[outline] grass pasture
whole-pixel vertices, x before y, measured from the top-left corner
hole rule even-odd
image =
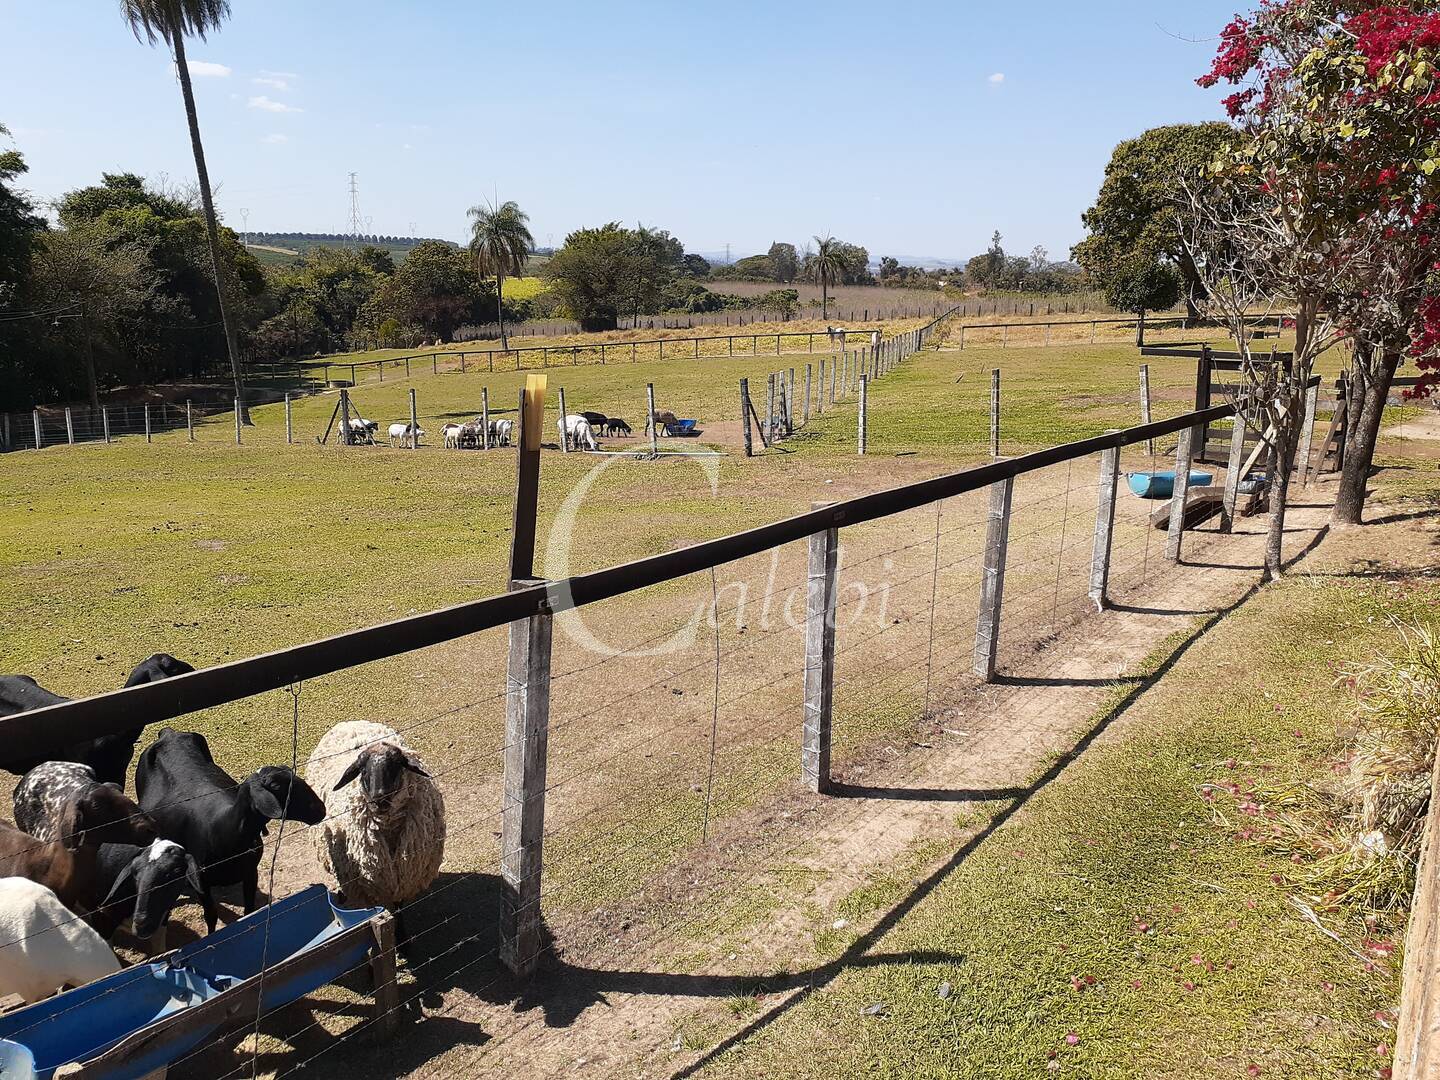
[[[435,444],[443,422],[475,416],[485,387],[495,416],[513,410],[522,372],[428,371],[356,387],[354,403],[382,426],[407,418],[412,387],[429,443],[418,450],[316,444],[337,400],[331,392],[294,401],[295,445],[285,444],[282,406],[258,407],[239,447],[229,415],[199,424],[193,445],[182,433],[0,456],[0,572],[9,600],[0,669],[29,672],[56,691],[79,695],[119,686],[136,660],[164,649],[204,666],[503,590],[514,479],[513,453],[444,451]],[[804,597],[804,545],[600,604],[556,628],[546,852],[546,920],[576,972],[650,965],[677,978],[720,969],[768,970],[753,954],[727,969],[726,950],[772,920],[826,953],[843,944],[825,900],[802,887],[813,850],[760,848],[816,808],[795,798],[801,634],[785,613]],[[747,377],[762,412],[764,376],[780,366],[765,354],[552,369],[545,432],[552,443],[561,385],[570,410],[593,409],[641,423],[646,382],[654,382],[659,406],[699,419],[714,458],[641,460],[544,453],[537,563],[551,577],[605,566],[780,518],[810,505],[952,470],[986,457],[990,368],[1004,370],[1002,452],[1010,455],[1138,422],[1135,351],[1120,344],[922,351],[870,390],[870,456],[856,458],[854,400],[837,404],[776,450],[748,461],[739,455],[738,379]],[[497,630],[311,681],[295,699],[279,690],[186,719],[235,775],[288,757],[294,719],[302,758],[330,723],[358,716],[404,729],[445,785],[452,829],[434,909],[420,912],[421,958],[444,957],[450,920],[491,918],[503,731],[505,633]],[[941,742],[976,703],[969,670],[985,498],[981,493],[846,531],[837,674],[836,764],[858,785],[896,749]],[[1093,461],[1051,469],[1018,482],[1002,664],[1020,679],[1048,669],[1084,640],[1086,568],[1094,508]],[[320,1075],[425,1075],[436,1066],[468,1072],[445,1024],[426,1024],[377,1054],[348,1048],[321,1060]],[[438,978],[426,1008],[496,1034],[526,1021],[494,998],[495,968],[481,956],[477,969]],[[1144,504],[1126,498],[1118,517],[1115,592],[1141,609],[1164,572]],[[1150,366],[1156,418],[1185,412],[1193,400],[1193,366],[1157,358]],[[937,853],[925,846],[847,895],[845,912],[867,913]],[[357,995],[342,988],[328,998],[336,1014],[292,1046],[323,1052],[326,1033],[346,1030]],[[281,847],[280,890],[314,878],[304,836]],[[708,1051],[717,1041],[683,1018],[656,1014],[665,1042]],[[784,1028],[753,1059],[776,1076],[795,1069]],[[289,1067],[278,1019],[262,1041],[262,1074]],[[223,1075],[239,1061],[205,1060],[196,1075]],[[478,1072],[525,1071],[499,1054]],[[547,1022],[556,1039],[570,1034],[555,1004]],[[638,446],[636,440],[602,440],[605,450]],[[1353,1010],[1375,996],[1356,986]],[[745,1058],[716,1066],[743,1075]],[[572,516],[572,493],[592,483]],[[738,997],[734,1020],[755,1008]],[[1137,449],[1126,467],[1151,464]],[[705,620],[715,595],[721,618]]]

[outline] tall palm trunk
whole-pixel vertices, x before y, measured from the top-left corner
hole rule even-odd
[[[1354,414],[1347,438],[1344,460],[1332,518],[1336,524],[1357,525],[1362,523],[1366,491],[1383,413],[1400,355],[1390,350],[1382,355],[1377,369],[1367,372],[1368,378],[1361,376],[1362,366],[1359,355],[1354,366],[1357,382],[1364,379],[1358,394],[1353,394],[1346,408]]]
[[[219,307],[233,379],[235,397],[240,403],[241,421],[248,426],[251,422],[245,400],[239,357],[238,339],[227,301],[218,227],[198,123],[198,117],[185,53],[184,36],[179,28],[174,28],[170,35],[178,75],[180,80],[195,162]]]
[[[508,351],[508,343],[506,335],[503,308],[503,286],[504,276],[503,272],[497,272],[496,278],[497,296],[497,319],[499,327],[502,351]]]

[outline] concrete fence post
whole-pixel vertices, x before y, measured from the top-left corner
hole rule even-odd
[[[747,378],[740,378],[740,413],[742,425],[744,453],[746,457],[753,457],[753,446],[750,413],[750,402]]]
[[[341,446],[347,446],[351,444],[352,436],[352,431],[350,423],[350,407],[347,389],[342,388],[340,394],[341,428]]]
[[[111,435],[108,406],[101,406],[102,434],[103,439],[106,444],[111,443]]]
[[[773,445],[775,440],[776,377],[773,373],[767,376],[767,408],[764,434],[767,445]]]
[[[835,648],[835,621],[838,592],[839,528],[831,528],[810,536],[807,578],[807,619],[806,623],[802,749],[802,782],[812,791],[823,794],[830,789],[830,770]],[[814,503],[813,508],[820,509],[828,503]]]
[[[32,417],[34,433],[34,445],[37,450],[43,447],[43,437],[40,413],[37,409],[32,411]]]
[[[826,393],[827,366],[825,357],[822,353],[819,363],[818,374],[818,392],[816,402],[816,414],[824,414],[826,405],[825,401]]]
[[[144,432],[147,443],[152,442],[151,408],[149,404],[146,404],[143,409]]]
[[[500,858],[502,886],[498,957],[516,978],[528,978],[536,969],[541,947],[541,894],[552,634],[552,616],[548,608],[533,616],[510,624],[506,701],[506,732],[503,765],[503,790]],[[544,583],[536,579],[512,580],[512,591]]]
[[[655,418],[656,413],[653,383],[647,383],[646,391],[651,449],[652,456],[658,456],[658,425]]]
[[[1097,489],[1097,511],[1088,596],[1095,602],[1097,611],[1103,611],[1108,605],[1107,594],[1118,484],[1120,451],[1117,447],[1102,451]]]
[[[1240,473],[1244,463],[1244,452],[1247,424],[1242,411],[1237,410],[1234,420],[1222,498],[1220,531],[1224,533],[1233,532],[1236,505],[1238,500],[1238,487],[1242,478]]]
[[[1008,542],[1008,534],[1013,495],[1013,478],[1007,478],[991,485],[987,524],[987,533],[983,559],[980,599],[973,659],[973,672],[988,682],[996,673]]]
[[[72,446],[75,442],[72,412],[71,406],[65,406],[65,418],[67,437],[67,443]]]
[[[862,457],[866,452],[867,428],[868,378],[863,372],[859,377],[858,433],[858,454]]]
[[[1190,473],[1197,428],[1188,428],[1180,431],[1176,459],[1174,489],[1171,505],[1166,547],[1166,558],[1173,562],[1180,560]]]
[[[417,399],[416,388],[409,388],[410,439],[411,449],[418,449],[419,445],[417,405]]]
[[[237,397],[234,401],[235,425],[235,440],[237,445],[241,444],[242,438],[241,399]]]
[[[1140,377],[1140,413],[1141,423],[1148,425],[1151,421],[1151,398],[1149,382],[1149,371],[1148,364],[1142,364],[1139,369]],[[1155,454],[1154,439],[1146,439],[1146,450],[1148,454]]]
[[[293,434],[292,401],[291,396],[288,392],[284,395],[285,423],[286,440],[287,444],[293,443]]]
[[[568,414],[564,387],[560,387],[558,393],[560,419],[559,430],[562,453],[568,453],[570,448],[569,443],[570,442],[565,420]]]
[[[805,390],[802,417],[802,425],[807,427],[810,420],[812,388],[812,375],[813,363],[807,363],[805,367]]]
[[[490,427],[488,401],[488,387],[482,387],[481,438],[481,447],[484,451],[489,449]]]
[[[990,453],[992,457],[1000,457],[1000,411],[1001,389],[1001,372],[998,368],[992,370],[990,405]]]
[[[1317,410],[1319,385],[1315,384],[1306,388],[1304,413],[1299,438],[1298,462],[1299,466],[1299,477],[1302,487],[1307,486],[1310,473],[1316,410]]]
[[[186,413],[187,435],[188,440],[194,442],[193,410],[191,400],[186,400]]]
[[[838,376],[839,360],[837,356],[832,355],[830,365],[829,401],[829,405],[833,407],[836,401],[836,385]]]
[[[786,401],[786,427],[787,435],[794,433],[795,425],[796,374],[797,370],[794,366],[788,369]]]

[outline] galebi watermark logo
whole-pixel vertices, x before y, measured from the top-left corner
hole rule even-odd
[[[612,645],[593,628],[586,608],[573,606],[569,586],[573,552],[594,538],[579,525],[583,506],[597,482],[617,462],[634,459],[631,454],[604,455],[571,490],[556,515],[545,551],[545,576],[555,584],[551,587],[556,627],[579,647],[601,656],[658,656],[682,652],[694,646],[702,630],[713,633],[718,627],[732,623],[737,631],[765,635],[783,628],[802,633],[808,622],[808,579],[804,556],[796,569],[781,576],[781,548],[771,549],[760,594],[752,597],[750,580],[724,581],[725,567],[718,568],[720,579],[717,590],[706,589],[684,622],[668,635],[643,640],[638,646]],[[865,561],[865,565],[887,576],[874,583],[844,572],[845,550],[842,544],[837,550],[837,591],[835,623],[838,630],[861,624],[868,618],[879,629],[888,624],[892,584],[887,577],[895,566],[889,556]],[[673,453],[693,462],[702,471],[712,499],[719,496],[721,455],[710,453]],[[655,622],[663,625],[664,615],[659,614]]]

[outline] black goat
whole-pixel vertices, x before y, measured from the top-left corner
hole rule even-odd
[[[214,762],[206,740],[200,734],[167,729],[138,757],[136,787],[141,807],[157,822],[161,835],[182,845],[200,864],[200,897],[210,932],[215,931],[219,912],[211,891],[216,887],[238,884],[242,887],[244,912],[255,911],[259,864],[269,820],[290,819],[312,826],[325,818],[324,804],[314,791],[288,767],[265,766],[238,783]]]
[[[623,419],[611,417],[607,419],[606,428],[606,434],[612,436],[623,436],[628,437],[633,434],[632,428]]]
[[[605,414],[592,411],[583,411],[579,415],[583,416],[596,432],[602,431],[604,427],[609,421]]]
[[[98,852],[97,867],[100,884],[106,893],[104,902],[87,920],[108,941],[125,921],[131,920],[134,935],[147,940],[164,926],[186,887],[196,898],[204,896],[197,862],[180,844],[162,838],[145,847],[125,844],[102,844]]]
[[[143,723],[135,728],[74,744],[45,756],[22,758],[0,758],[0,768],[21,776],[45,761],[70,761],[91,766],[99,782],[117,784],[123,789],[127,770],[144,727]],[[0,675],[0,718],[72,700],[40,687],[32,677],[24,675]],[[128,687],[161,680],[194,671],[192,666],[168,654],[158,652],[137,665],[124,685]]]

